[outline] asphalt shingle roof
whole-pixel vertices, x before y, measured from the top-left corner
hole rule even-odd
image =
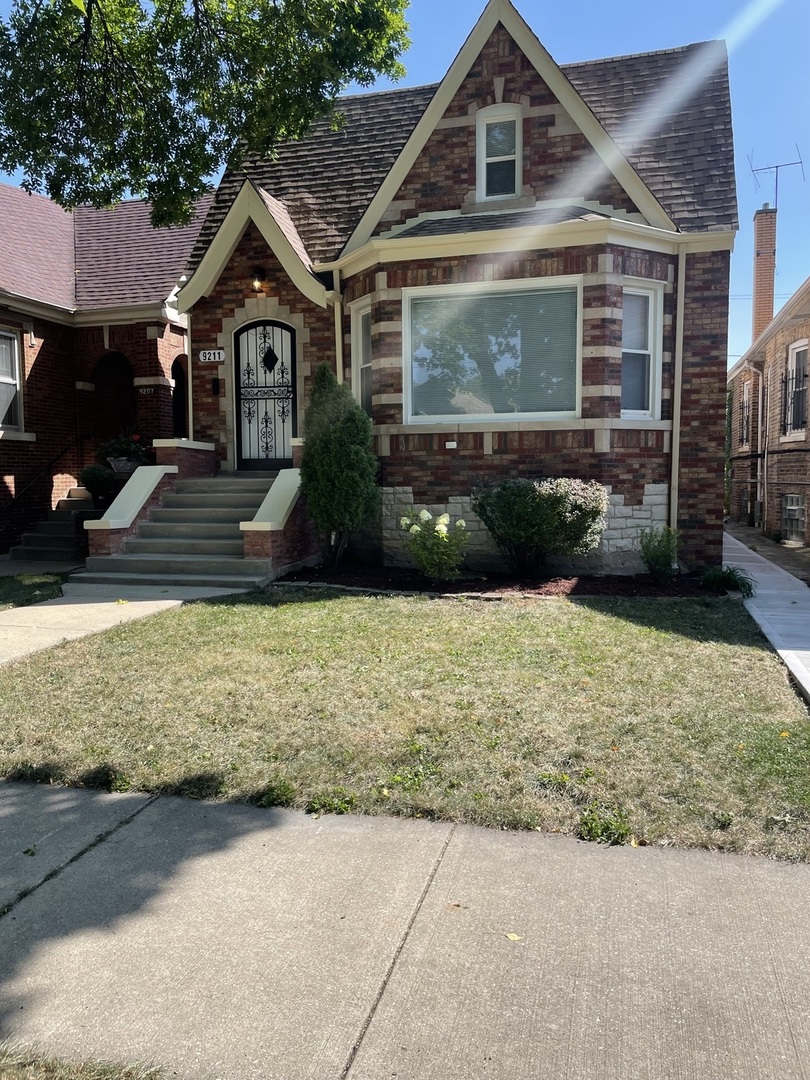
[[[168,298],[189,258],[201,225],[214,197],[209,195],[200,200],[193,220],[188,226],[158,230],[151,227],[149,204],[141,200],[128,200],[109,210],[83,206],[68,214],[45,196],[30,195],[16,187],[0,184],[0,303],[3,293],[51,305],[68,311],[160,303]]]
[[[110,209],[95,209],[87,206],[77,207],[73,214],[76,248],[76,307],[80,310],[161,302],[168,297],[187,263],[203,220],[214,197],[207,196],[198,202],[195,215],[189,225],[165,229],[154,229],[150,222],[150,204],[141,200],[127,200]]]
[[[490,213],[423,220],[399,232],[398,236],[429,236],[467,233],[492,230],[518,228],[529,228],[587,219],[604,219],[606,215],[598,214],[579,206],[543,208],[505,213]]]
[[[730,100],[724,43],[706,42],[678,48],[565,65],[561,68],[680,229],[686,232],[737,227]],[[280,144],[274,160],[247,159],[241,168],[225,174],[192,256],[192,265],[196,265],[247,176],[286,205],[313,261],[327,261],[338,256],[437,89],[438,84],[345,97],[337,103],[343,126],[334,131],[329,118],[317,122],[302,140]],[[646,130],[642,120],[651,103],[655,103],[653,130]]]
[[[69,309],[74,308],[74,241],[72,216],[44,196],[31,195],[16,187],[0,183],[0,303],[4,293]]]

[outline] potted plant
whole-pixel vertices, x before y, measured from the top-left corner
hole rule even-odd
[[[105,465],[99,464],[92,464],[83,468],[78,475],[79,482],[91,495],[96,509],[105,509],[111,502],[120,489],[121,484],[112,469]]]
[[[148,464],[151,459],[150,448],[146,440],[138,433],[127,434],[123,433],[102,443],[97,450],[97,460],[102,464],[108,462],[116,476],[130,476],[141,465]]]

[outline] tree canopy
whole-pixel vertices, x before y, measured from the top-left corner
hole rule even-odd
[[[111,205],[129,193],[152,202],[154,225],[180,224],[190,218],[193,202],[206,190],[206,181],[226,165],[234,167],[247,152],[267,156],[278,142],[301,136],[314,119],[329,114],[336,98],[351,82],[369,86],[379,74],[396,78],[403,73],[398,57],[408,43],[404,12],[409,0],[15,0],[8,20],[0,20],[0,170],[23,170],[22,187],[47,194],[66,209],[84,203]]]

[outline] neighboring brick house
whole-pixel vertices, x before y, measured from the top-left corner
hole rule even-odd
[[[113,435],[141,430],[147,438],[188,433],[182,388],[187,372],[186,318],[173,306],[178,277],[189,256],[211,198],[203,200],[190,227],[158,232],[150,227],[148,205],[132,200],[108,211],[81,207],[70,215],[45,198],[0,184],[0,551],[6,550],[22,531],[59,501],[75,483],[81,466],[94,462],[96,445]]]
[[[223,473],[274,470],[298,459],[311,377],[318,363],[328,362],[372,417],[383,492],[382,544],[389,559],[399,558],[398,516],[411,502],[469,515],[471,490],[482,481],[509,476],[566,475],[600,480],[611,488],[610,521],[594,566],[631,569],[640,565],[633,551],[640,527],[668,523],[682,530],[682,559],[693,568],[721,561],[723,452],[729,261],[737,224],[727,66],[722,42],[558,67],[508,0],[491,0],[445,77],[439,85],[366,94],[340,100],[341,124],[319,121],[304,140],[281,145],[272,161],[250,160],[223,179],[200,231],[176,309],[189,315],[192,439],[213,446]],[[474,527],[473,556],[485,559],[486,536]]]
[[[760,528],[770,536],[792,543],[810,544],[810,519],[806,510],[810,483],[810,425],[808,421],[808,353],[810,338],[810,278],[804,283],[773,318],[774,278],[776,242],[776,211],[766,206],[755,214],[755,254],[753,344],[728,374],[730,439],[730,518]]]

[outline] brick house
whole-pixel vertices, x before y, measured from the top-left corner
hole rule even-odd
[[[187,320],[173,304],[179,269],[186,264],[211,199],[204,199],[190,227],[157,232],[149,225],[149,207],[141,201],[129,201],[109,211],[80,207],[71,215],[43,197],[0,184],[0,551],[7,548],[32,521],[57,505],[75,484],[82,465],[93,463],[98,443],[123,431],[142,431],[146,437],[187,434],[188,422],[182,396],[187,370]]]
[[[810,279],[804,283],[773,318],[774,280],[776,241],[776,211],[766,205],[754,215],[755,247],[753,344],[728,373],[730,441],[730,487],[729,514],[733,520],[761,528],[766,533],[789,543],[810,544],[810,525],[806,509],[810,476],[810,444],[808,418],[808,343],[810,339]]]
[[[729,259],[737,224],[726,51],[718,42],[558,67],[508,0],[490,0],[441,84],[342,98],[340,124],[317,122],[304,140],[282,145],[272,161],[250,160],[223,179],[202,225],[176,307],[189,321],[192,446],[216,459],[211,472],[246,477],[290,469],[298,461],[310,381],[316,365],[328,362],[372,418],[384,497],[380,541],[388,559],[399,559],[398,517],[412,503],[469,515],[470,492],[481,481],[507,476],[567,475],[600,480],[611,489],[610,524],[592,565],[606,569],[636,569],[635,541],[640,527],[669,522],[682,530],[682,559],[693,568],[720,562]],[[276,558],[270,534],[244,526],[246,555]],[[488,559],[487,537],[474,528],[473,559]],[[100,550],[120,551],[108,536]]]

